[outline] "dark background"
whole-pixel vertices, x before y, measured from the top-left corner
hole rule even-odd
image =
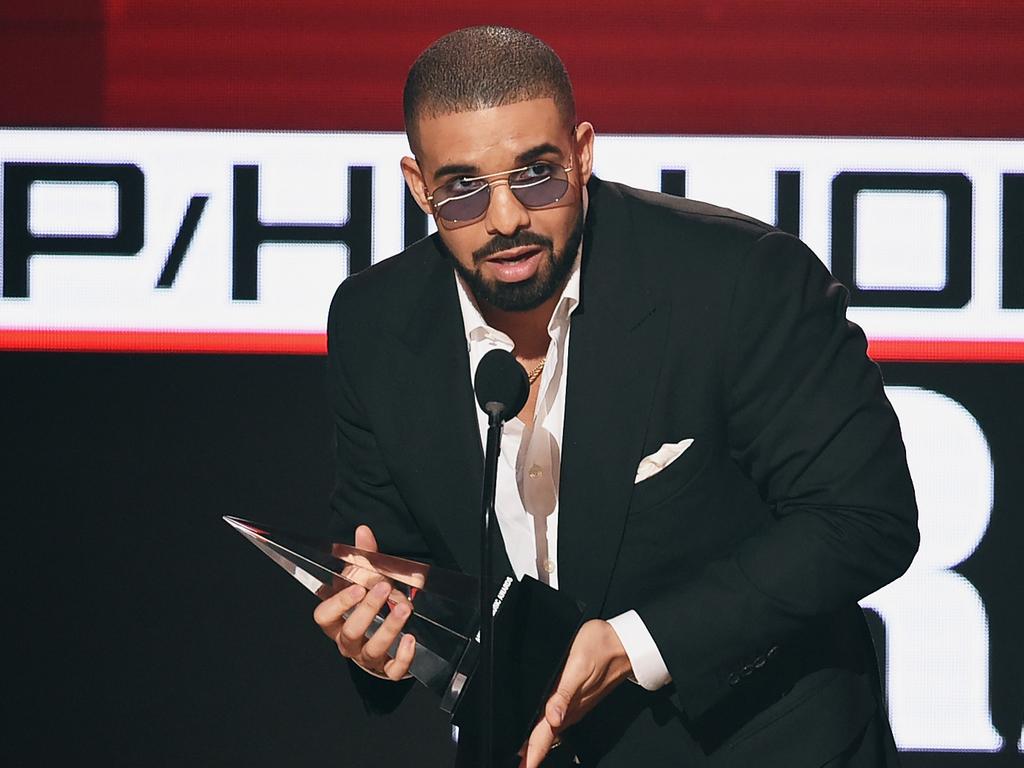
[[[8,353],[0,357],[3,486],[8,625],[14,628],[12,649],[6,654],[5,705],[10,708],[7,752],[15,765],[56,765],[86,756],[93,765],[435,765],[451,754],[447,725],[434,700],[418,688],[394,718],[373,721],[364,714],[333,646],[310,620],[315,600],[220,520],[226,514],[252,517],[306,531],[324,527],[332,464],[329,421],[323,390],[324,359],[316,357]],[[886,364],[886,383],[929,387],[957,399],[975,416],[990,442],[995,464],[995,503],[987,536],[960,570],[978,588],[990,618],[993,720],[1011,749],[1003,755],[906,754],[906,766],[1018,766],[1015,746],[1024,710],[1020,648],[1024,646],[1024,617],[1020,611],[1023,476],[1019,469],[1024,365]]]
[[[12,650],[6,654],[5,702],[11,709],[6,750],[15,765],[58,765],[85,757],[89,765],[371,765],[382,750],[396,757],[392,765],[430,765],[449,748],[447,720],[421,690],[399,715],[371,729],[334,647],[312,622],[314,599],[219,519],[228,513],[311,531],[324,529],[331,473],[330,428],[323,392],[323,357],[155,356],[8,353],[1,356],[3,455],[2,503],[9,524],[4,538],[8,626],[14,626]]]
[[[418,689],[395,718],[371,722],[363,714],[334,649],[310,620],[315,601],[219,520],[226,513],[314,531],[325,524],[332,470],[322,357],[0,353],[0,507],[3,511],[6,619],[3,698],[8,737],[0,752],[4,764],[211,765],[434,765],[451,753],[446,721],[430,699]],[[561,52],[577,86],[580,113],[604,132],[987,137],[1024,137],[1024,6],[1008,2],[726,1],[626,3],[521,3],[495,14],[480,3],[450,2],[428,7],[396,2],[277,1],[0,1],[0,126],[401,130],[400,91],[406,69],[421,48],[451,28],[473,23],[509,23],[535,31]],[[883,367],[888,383],[924,386],[956,398],[977,418],[991,445],[995,464],[995,504],[987,536],[960,570],[976,585],[990,615],[993,719],[1008,744],[1005,755],[910,754],[907,766],[1004,766],[1021,764],[1015,748],[1024,715],[1024,615],[1021,606],[1024,481],[1021,474],[1024,365],[889,363]]]

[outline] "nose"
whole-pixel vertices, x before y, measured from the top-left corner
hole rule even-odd
[[[491,199],[485,218],[485,224],[489,234],[499,234],[511,236],[521,229],[529,227],[530,223],[529,212],[515,196],[510,189],[506,180],[495,180],[491,185],[490,193]]]

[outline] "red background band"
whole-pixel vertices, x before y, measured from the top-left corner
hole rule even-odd
[[[1002,0],[917,0],[895,3],[882,0],[700,0],[650,0],[642,6],[609,0],[573,1],[524,0],[497,10],[477,0],[422,4],[397,1],[290,0],[286,9],[276,0],[17,0],[0,6],[0,71],[19,75],[0,79],[0,124],[45,126],[362,130],[402,130],[401,91],[407,69],[420,50],[443,33],[469,24],[506,23],[526,28],[549,42],[563,58],[575,84],[580,115],[603,133],[992,137],[1024,137],[1024,4]]]

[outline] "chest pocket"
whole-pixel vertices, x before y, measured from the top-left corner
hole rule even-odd
[[[638,514],[643,510],[662,504],[685,490],[701,473],[707,465],[714,451],[711,441],[696,434],[690,446],[669,464],[655,474],[635,484],[630,503],[630,515]]]

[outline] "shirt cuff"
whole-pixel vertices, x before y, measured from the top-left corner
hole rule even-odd
[[[654,640],[636,610],[631,610],[607,620],[617,634],[631,664],[633,672],[631,679],[645,689],[651,691],[656,690],[671,682],[671,677]]]

